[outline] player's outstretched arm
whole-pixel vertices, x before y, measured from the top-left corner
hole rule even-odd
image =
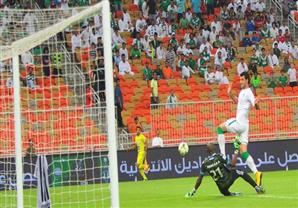
[[[232,87],[233,83],[230,83],[228,88],[228,92],[227,90],[229,97],[234,101],[232,102],[237,103],[237,98],[232,92]]]
[[[127,149],[127,151],[129,151],[137,149],[137,144],[135,143],[133,143],[132,146]]]
[[[193,196],[194,195],[201,184],[203,177],[202,175],[199,175],[196,182],[195,187],[192,189],[193,190],[189,192],[184,196],[188,198]]]
[[[256,96],[255,103],[255,109],[258,110],[260,109],[259,104],[260,99],[257,97]]]
[[[237,161],[238,153],[234,153],[232,156],[231,165],[232,167],[236,167]]]

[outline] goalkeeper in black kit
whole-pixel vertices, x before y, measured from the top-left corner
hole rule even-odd
[[[186,194],[186,197],[192,197],[195,193],[199,187],[202,181],[204,175],[209,174],[215,182],[218,187],[220,192],[225,196],[237,196],[241,193],[233,193],[228,190],[236,180],[240,177],[252,186],[258,194],[264,193],[262,186],[257,186],[256,182],[246,173],[242,171],[235,169],[235,167],[237,160],[237,155],[233,155],[231,163],[224,159],[221,154],[215,152],[215,145],[210,143],[207,146],[207,150],[210,155],[203,161],[201,166],[200,173],[197,179],[195,186],[192,191]]]

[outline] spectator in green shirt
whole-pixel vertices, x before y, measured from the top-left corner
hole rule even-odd
[[[205,73],[208,72],[208,67],[205,61],[203,62],[202,63],[199,68],[199,73],[201,77],[205,77]]]
[[[197,60],[194,60],[192,52],[191,54],[190,52],[188,60],[188,64],[193,70],[197,70],[196,61]]]
[[[201,21],[199,17],[196,15],[194,15],[191,20],[190,23],[190,27],[193,29],[199,29],[201,25]]]
[[[281,70],[281,74],[278,78],[278,82],[279,86],[284,87],[286,87],[288,82],[288,78],[285,72],[286,71]]]
[[[151,68],[150,70],[149,64],[150,63],[146,62],[145,67],[143,70],[143,79],[147,81],[147,84],[149,84],[149,82],[152,78],[153,76],[153,72]]]
[[[132,60],[135,59],[139,59],[141,56],[141,52],[138,48],[137,44],[133,45],[133,46],[130,52],[130,57]]]
[[[157,68],[154,73],[157,75],[157,79],[160,80],[158,79],[163,79],[163,72],[160,66],[161,65],[157,65]]]
[[[167,12],[168,8],[169,4],[170,6],[171,1],[169,0],[161,0],[160,3],[160,8],[165,12]]]
[[[216,39],[213,43],[213,47],[216,48],[218,48],[223,45],[223,42],[219,39],[219,35],[216,35]]]
[[[122,0],[114,0],[113,2],[113,6],[115,10],[115,11],[119,11],[122,10]]]
[[[270,32],[267,26],[266,25],[262,27],[264,28],[261,30],[261,34],[262,38],[269,38],[270,36]]]
[[[281,52],[279,48],[278,47],[278,43],[275,43],[274,45],[273,52],[279,59]]]
[[[186,18],[186,13],[183,13],[183,18],[180,19],[179,25],[181,29],[187,29],[189,25],[189,22]]]
[[[197,43],[195,39],[194,40],[194,35],[195,34],[191,33],[189,35],[188,45],[189,44],[191,49],[196,49],[197,45]]]
[[[268,56],[267,56],[264,48],[262,48],[261,51],[261,55],[259,57],[259,66],[264,67],[266,67],[268,64]]]
[[[155,50],[158,46],[159,48],[159,46],[161,43],[162,42],[158,40],[158,34],[156,33],[154,33],[154,39],[151,41],[152,45],[154,48]]]
[[[208,15],[214,14],[214,4],[215,4],[214,0],[206,0],[207,12]]]
[[[64,57],[63,53],[58,50],[55,51],[57,52],[54,52],[51,58],[52,58],[53,68],[53,75],[54,75],[58,76],[57,75],[61,76],[62,74],[62,64],[64,61]]]
[[[258,73],[254,73],[251,79],[251,83],[253,88],[255,89],[259,88],[261,83],[261,79]]]
[[[267,84],[268,89],[269,88],[273,88],[274,89],[277,85],[277,81],[274,75],[274,72],[272,71],[269,78],[268,77]]]
[[[171,45],[174,49],[176,51],[178,46],[178,42],[176,38],[175,33],[172,33],[171,39],[169,40],[169,44],[171,44]]]
[[[180,60],[178,60],[178,67],[181,71],[182,69],[182,68],[185,64],[186,63],[185,56],[186,55],[182,54],[180,56]]]

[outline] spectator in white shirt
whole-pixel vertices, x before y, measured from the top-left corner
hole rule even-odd
[[[147,4],[147,1],[144,1],[141,7],[142,11],[142,15],[147,19],[148,18],[149,8]]]
[[[34,59],[33,56],[30,51],[28,51],[22,54],[21,55],[21,60],[23,64],[23,65],[32,64],[34,63]]]
[[[96,32],[96,30],[93,26],[92,31],[90,35],[90,44],[95,43],[93,44],[97,45],[98,39],[100,37]]]
[[[206,40],[210,38],[210,36],[211,32],[208,30],[207,26],[204,25],[202,31],[202,38],[203,36]],[[211,43],[211,40],[210,41]]]
[[[3,61],[0,61],[0,73],[4,72],[5,70],[5,65]],[[1,75],[0,77],[1,79]]]
[[[296,70],[294,64],[291,64],[291,69],[290,67],[287,73],[289,77],[289,85],[292,87],[297,86],[297,79]]]
[[[90,46],[90,36],[91,34],[89,30],[89,26],[85,26],[83,27],[84,29],[81,34],[80,36],[81,38],[81,48],[89,48]]]
[[[178,10],[176,4],[175,6],[175,1],[171,1],[171,2],[167,9],[168,18],[171,20],[175,20],[176,19],[177,11]]]
[[[225,59],[222,55],[221,51],[219,51],[215,57],[214,64],[215,65],[219,65],[217,66],[223,67],[225,62]]]
[[[162,43],[160,43],[160,44],[156,49],[156,56],[159,61],[163,60],[164,58],[165,60],[165,56],[166,52],[164,48]]]
[[[225,48],[224,48],[222,44],[221,44],[219,48],[217,50],[215,54],[215,57],[217,57],[219,52],[221,52],[222,57],[225,61],[227,57],[227,52]]]
[[[71,41],[72,45],[72,52],[75,52],[76,47],[77,48],[81,48],[81,39],[77,31],[74,31],[72,35]]]
[[[186,61],[184,66],[182,68],[182,79],[185,79],[186,81],[191,77],[191,73],[193,74],[195,73],[193,69],[189,66],[187,61]]]
[[[291,42],[288,48],[288,52],[291,60],[292,59],[297,60],[298,58],[298,46],[296,45],[295,45],[294,41],[291,41]]]
[[[213,43],[216,39],[216,37],[218,34],[218,32],[217,32],[215,27],[216,26],[212,27],[212,31],[211,31],[209,36],[210,40],[210,43],[213,44]]]
[[[216,32],[218,33],[222,31],[222,26],[220,20],[219,22],[216,18],[214,19],[216,20],[212,21],[211,26],[211,28],[215,27],[216,28]]]
[[[238,63],[237,68],[237,72],[239,77],[243,72],[247,72],[248,71],[248,67],[246,63],[245,63],[243,58],[240,58],[240,63]]]
[[[160,36],[160,37],[164,37],[169,35],[169,28],[168,24],[163,17],[161,20],[161,23],[158,25],[159,29],[158,28]]]
[[[186,19],[190,22],[192,18],[192,13],[190,8],[188,8],[186,14]]]
[[[177,105],[178,99],[176,95],[174,94],[174,90],[171,90],[171,94],[167,97],[166,108],[175,108]]]
[[[286,29],[289,31],[289,27],[287,26],[282,25],[278,28],[282,31],[282,35],[285,35]]]
[[[164,147],[163,140],[160,136],[160,131],[158,128],[157,131],[156,135],[152,140],[152,147],[159,148]]]
[[[38,20],[36,16],[33,12],[31,12],[31,11],[27,13],[24,17],[23,22],[26,26],[26,31],[28,34],[32,34],[35,33],[35,23],[38,23]]]
[[[61,3],[61,9],[64,10],[64,11],[69,9],[68,1],[66,0],[62,0]]]
[[[125,22],[129,25],[131,22],[131,18],[129,13],[128,13],[126,8],[123,8],[123,18],[124,22]]]
[[[208,84],[212,84],[216,82],[215,74],[214,70],[213,72],[209,72],[209,68],[205,73],[204,75],[205,83]]]
[[[261,0],[259,0],[256,4],[255,2],[253,9],[254,7],[253,11],[262,12],[266,9],[266,7],[265,3]]]
[[[124,42],[123,41],[122,46],[119,50],[121,56],[124,55],[125,55],[125,59],[128,60],[128,50],[126,48],[126,43]]]
[[[113,47],[120,45],[124,42],[125,42],[122,38],[120,34],[117,29],[115,29],[112,35],[112,39]]]
[[[279,62],[278,58],[273,52],[273,50],[268,56],[268,58],[269,66],[274,67],[279,66]]]
[[[183,51],[183,54],[188,57],[190,54],[193,54],[193,52],[191,48],[190,49],[190,44],[188,43],[187,42],[186,47]]]
[[[139,32],[145,28],[147,24],[145,19],[144,19],[142,15],[141,17],[138,18],[140,19],[137,19],[135,27],[136,27],[136,31]]]
[[[120,32],[129,31],[129,25],[124,19],[124,17],[123,17],[118,20],[118,24]]]
[[[215,79],[218,84],[229,84],[229,81],[227,77],[225,76],[224,75],[222,67],[218,66],[216,66]]]
[[[204,50],[206,46],[207,48],[207,52],[210,53],[212,48],[213,48],[211,44],[210,43],[206,41],[207,40],[203,38],[202,43],[200,46],[199,52],[202,53]]]
[[[119,75],[123,75],[122,76],[129,74],[130,75],[134,75],[134,72],[132,72],[131,67],[129,63],[125,58],[125,56],[123,53],[121,56],[121,60],[119,64]]]
[[[270,27],[270,31],[269,34],[270,32],[270,37],[275,39],[277,37],[278,33],[278,28],[276,27],[276,23],[273,23],[271,29]]]
[[[146,31],[146,35],[148,35],[150,37],[154,37],[154,34],[157,33],[159,35],[158,33],[160,32],[159,29],[159,27],[157,25],[153,24],[153,20],[152,23],[152,24],[147,27]]]
[[[6,87],[9,88],[13,88],[13,77],[9,77],[6,82]]]
[[[183,54],[183,53],[186,48],[185,42],[184,39],[181,39],[178,47],[176,51],[177,55],[179,55]]]

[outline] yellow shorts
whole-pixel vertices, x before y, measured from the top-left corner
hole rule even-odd
[[[145,160],[145,152],[138,152],[137,159],[137,165],[143,165],[143,164]]]

